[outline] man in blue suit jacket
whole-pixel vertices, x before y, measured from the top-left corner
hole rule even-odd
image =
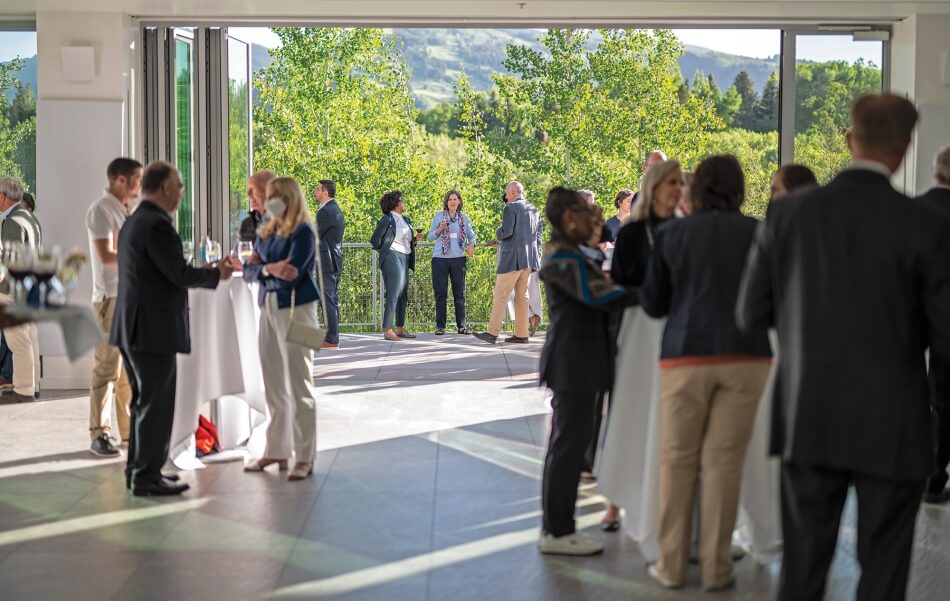
[[[339,348],[339,317],[338,284],[343,268],[343,259],[342,244],[345,227],[344,216],[335,199],[336,186],[332,180],[319,180],[319,185],[315,192],[315,197],[321,206],[316,216],[320,247],[320,258],[322,266],[324,288],[327,314],[325,318],[328,332],[322,348]]]
[[[506,342],[527,343],[529,339],[527,286],[531,273],[540,269],[541,222],[537,209],[526,201],[522,184],[514,180],[506,186],[505,195],[506,206],[503,212],[502,225],[495,231],[499,245],[497,274],[493,297],[492,312],[487,332],[475,333],[476,337],[491,344],[495,343],[500,333],[509,295],[514,291],[515,313],[515,335],[505,339]]]

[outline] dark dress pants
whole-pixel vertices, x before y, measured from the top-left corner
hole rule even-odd
[[[857,553],[861,574],[856,597],[857,601],[900,601],[905,599],[913,544],[915,521],[924,486],[923,481],[901,481],[881,479],[851,472],[784,462],[782,468],[782,512],[784,552],[778,601],[822,601],[828,573],[837,545],[840,518],[850,485],[854,485],[857,498]]]
[[[323,272],[323,282],[325,297],[327,315],[325,317],[327,330],[326,342],[337,344],[339,343],[339,312],[338,285],[341,273]]]
[[[131,405],[131,426],[126,473],[126,485],[147,482],[158,482],[161,478],[161,469],[168,457],[174,414],[177,369],[176,354],[145,353],[136,351],[122,350],[132,394]]]
[[[465,281],[467,269],[467,260],[465,256],[455,258],[435,258],[431,260],[433,288],[436,306],[436,324],[438,329],[445,329],[447,318],[447,290],[449,281],[451,281],[456,322],[457,328],[463,328],[466,322],[465,307]]]
[[[946,487],[948,480],[947,468],[950,463],[950,362],[943,357],[936,355],[931,350],[929,375],[931,388],[931,399],[933,415],[934,440],[935,450],[935,463],[933,472],[927,484],[927,492],[938,493]]]
[[[552,400],[553,413],[550,439],[543,471],[542,491],[543,531],[557,537],[575,533],[575,522],[574,517],[580,473],[584,466],[584,455],[592,437],[594,417],[593,406],[598,392],[578,392],[556,391]]]
[[[605,391],[597,394],[596,400],[594,406],[594,421],[591,440],[585,452],[584,467],[583,471],[593,473],[602,430],[604,422],[604,414],[605,404],[609,407],[608,398],[609,393]]]

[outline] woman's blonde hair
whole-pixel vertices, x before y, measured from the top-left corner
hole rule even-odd
[[[634,221],[641,221],[647,218],[651,213],[655,199],[654,191],[658,186],[670,173],[676,169],[682,170],[681,165],[677,160],[667,160],[655,164],[648,170],[643,178],[638,196],[635,204],[631,209],[629,220]]]
[[[276,233],[282,237],[290,237],[301,223],[312,223],[312,218],[304,200],[302,190],[296,181],[290,177],[279,177],[268,182],[268,188],[273,191],[271,197],[281,198],[287,206],[284,214],[280,219],[272,218],[259,228],[258,233],[261,238],[267,238]]]

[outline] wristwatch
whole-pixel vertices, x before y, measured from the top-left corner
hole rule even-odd
[[[262,272],[261,272],[264,277],[270,277],[271,275],[272,274],[268,271],[267,266],[265,266],[262,268]]]

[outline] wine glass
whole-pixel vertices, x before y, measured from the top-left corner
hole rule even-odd
[[[190,265],[192,262],[194,255],[194,246],[193,241],[188,240],[182,242],[183,253],[186,263]]]
[[[208,263],[215,263],[220,260],[222,251],[220,242],[209,240],[206,244],[206,259]]]
[[[253,246],[253,242],[249,241],[239,241],[238,244],[238,257],[243,265],[246,265],[247,262],[253,254],[254,251]]]
[[[46,296],[49,287],[49,283],[55,275],[59,267],[61,256],[61,249],[57,245],[47,249],[39,245],[35,252],[33,267],[33,274],[39,284],[39,308],[47,307]]]
[[[5,249],[7,268],[9,273],[14,280],[14,304],[21,306],[26,306],[26,297],[25,280],[32,274],[34,257],[34,249],[28,244],[21,242],[11,242],[6,245]]]

